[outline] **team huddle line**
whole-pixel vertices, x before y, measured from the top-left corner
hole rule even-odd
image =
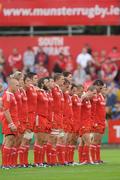
[[[7,169],[17,167],[29,167],[30,166],[28,159],[30,144],[34,134],[35,139],[33,151],[34,153],[34,162],[32,166],[37,167],[41,167],[61,165],[69,165],[99,164],[103,162],[101,159],[100,154],[101,141],[105,130],[105,123],[106,113],[105,106],[106,86],[102,80],[95,80],[89,87],[85,87],[82,85],[75,85],[72,81],[72,74],[68,72],[54,74],[54,77],[47,77],[39,79],[35,73],[21,74],[23,73],[17,71],[13,74],[9,76],[8,83],[8,89],[4,93],[2,97],[2,109],[3,113],[2,122],[2,131],[4,135],[4,140],[2,146],[2,168]],[[74,152],[79,138],[79,144],[77,148],[78,152],[78,163],[74,162]]]

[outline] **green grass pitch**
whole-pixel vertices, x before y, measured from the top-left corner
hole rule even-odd
[[[73,166],[62,167],[58,167],[38,168],[22,168],[16,169],[4,170],[0,169],[0,180],[120,180],[120,150],[118,149],[106,149],[102,150],[102,158],[106,163],[99,165],[91,165],[77,166],[71,167]],[[30,152],[29,157],[31,162],[33,162],[33,154],[34,153]],[[77,159],[77,154],[76,152],[75,158]]]

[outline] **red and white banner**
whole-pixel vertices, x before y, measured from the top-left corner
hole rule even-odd
[[[117,46],[119,51],[120,51],[120,36],[109,36],[111,37],[105,36],[70,36],[72,37],[66,36],[55,36],[45,37],[41,37],[37,36],[39,37],[0,37],[0,48],[2,48],[4,52],[6,60],[7,62],[8,57],[11,53],[13,49],[13,48],[17,48],[22,55],[28,46],[30,46],[35,50],[33,51],[37,51],[38,46],[42,47],[44,50],[44,51],[48,53],[50,57],[50,61],[49,68],[52,69],[53,63],[54,63],[56,59],[58,54],[62,51],[67,55],[68,54],[72,54],[74,63],[76,60],[76,56],[80,53],[82,49],[85,45],[87,43],[90,45],[93,50],[93,51],[97,51],[100,53],[101,50],[104,49],[109,53],[111,50],[113,46]]]
[[[117,143],[116,144],[119,143],[120,143],[120,120],[109,120],[108,123],[109,132],[108,135],[108,143],[115,143],[113,144]]]
[[[53,26],[82,25],[120,25],[120,1],[118,0],[112,0],[108,1],[108,0],[101,1],[91,0],[93,1],[87,0],[43,0],[45,1],[37,0],[16,0],[0,0],[0,26],[49,26]]]

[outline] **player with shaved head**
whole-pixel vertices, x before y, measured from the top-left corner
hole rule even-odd
[[[2,161],[3,159],[2,166],[3,168],[7,168],[8,169],[11,165],[14,166],[14,159],[12,157],[12,148],[13,148],[15,144],[15,139],[18,131],[18,112],[17,101],[16,101],[14,93],[16,93],[19,87],[19,82],[15,79],[12,77],[10,77],[8,83],[8,88],[4,93],[2,100],[3,102],[3,110],[4,114],[3,123],[3,133],[5,136],[4,146],[2,152]]]

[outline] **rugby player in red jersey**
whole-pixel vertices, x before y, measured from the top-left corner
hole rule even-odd
[[[105,128],[106,112],[106,104],[103,89],[104,91],[104,82],[100,80],[96,80],[93,84],[96,88],[97,92],[97,96],[96,111],[96,119],[94,127],[94,135],[93,144],[97,145],[96,146],[96,162],[98,163],[102,163],[100,155],[100,150],[102,138],[103,134],[104,134]]]
[[[48,82],[44,84],[46,85],[44,85],[46,89],[48,97],[48,125],[49,129],[48,134],[49,132],[48,139],[46,153],[47,160],[47,164],[52,166],[55,165],[56,165],[57,161],[56,145],[56,139],[54,138],[54,134],[51,133],[53,125],[52,123],[53,123],[54,114],[53,109],[54,105],[52,93],[52,89],[53,89],[55,85],[54,80],[50,77],[45,79],[49,80],[48,81]]]
[[[53,79],[51,77],[47,78],[48,82],[43,86],[45,86],[48,97],[48,101],[49,99],[48,104],[49,102],[48,107],[48,120],[50,131],[51,132],[53,117],[53,104],[54,106],[53,102],[52,89],[53,87],[54,89],[55,84]]]
[[[18,154],[19,152],[19,163],[20,163],[19,167],[26,167],[27,163],[28,164],[27,160],[27,156],[28,152],[27,153],[28,147],[28,138],[27,140],[24,136],[24,133],[27,133],[25,132],[26,130],[26,125],[28,118],[28,110],[27,97],[26,92],[24,88],[26,87],[24,87],[25,85],[23,79],[24,77],[22,73],[18,71],[13,74],[14,78],[16,78],[19,82],[19,86],[20,86],[18,91],[16,92],[15,96],[19,106],[19,112],[18,110],[19,120],[19,133],[18,137],[16,141],[16,147],[19,147]],[[17,157],[16,160],[17,162]],[[21,104],[21,108],[20,106]]]
[[[94,130],[94,126],[96,118],[96,107],[97,97],[97,93],[96,88],[92,85],[88,87],[88,90],[94,93],[94,95],[90,98],[89,98],[91,105],[91,123],[90,121],[91,129],[91,135],[90,133],[91,138],[90,151],[90,156],[91,162],[95,162],[95,145],[93,144],[92,143],[93,134]]]
[[[25,138],[24,135],[26,132],[26,126],[28,118],[28,110],[27,95],[25,90],[25,86],[23,78],[22,80],[21,78],[19,82],[21,86],[20,89],[22,103],[21,116],[20,127],[20,131],[22,136],[22,140],[21,144],[19,148],[19,156],[20,166],[25,167],[25,163],[27,166],[27,161],[26,163],[27,157],[26,159],[27,149],[29,148],[25,147],[28,145],[28,139]]]
[[[37,98],[37,115],[36,119],[34,132],[36,133],[36,141],[34,147],[34,164],[37,166],[43,167],[44,165],[45,151],[45,145],[47,144],[48,134],[48,103],[48,98],[47,93],[44,88],[45,82],[49,80],[46,80],[48,79],[42,78],[38,81]]]
[[[80,133],[81,139],[82,140],[80,145],[79,146],[81,146],[81,150],[80,147],[79,148],[79,161],[82,163],[80,164],[92,163],[93,165],[93,162],[90,155],[91,135],[90,137],[91,129],[91,125],[92,121],[91,116],[91,104],[90,99],[95,95],[96,91],[95,87],[94,90],[95,91],[90,91],[92,90],[88,88],[88,89],[85,95],[84,94],[82,98],[81,113]]]
[[[71,146],[71,163],[75,162],[74,161],[74,153],[75,147],[79,134],[80,125],[81,117],[81,98],[79,97],[80,95],[80,89],[82,93],[83,89],[83,87],[81,86],[77,87],[79,86],[73,84],[71,88],[72,102],[73,118],[73,126],[72,131]]]
[[[55,87],[52,89],[53,101],[54,105],[53,103],[53,109],[54,115],[52,127],[53,129],[51,133],[53,134],[57,134],[54,136],[56,143],[56,147],[58,158],[59,165],[60,164],[65,164],[65,149],[64,140],[63,123],[63,115],[64,103],[64,99],[63,94],[61,89],[63,85],[64,81],[64,76],[62,74],[58,73],[57,72],[54,76]]]
[[[9,168],[9,166],[13,165],[13,162],[11,162],[11,156],[12,148],[14,147],[15,143],[15,141],[17,133],[18,125],[18,109],[16,100],[14,94],[17,91],[19,87],[19,82],[15,79],[13,78],[9,78],[8,84],[8,88],[4,93],[2,100],[3,104],[3,110],[4,114],[3,121],[3,133],[5,136],[4,146],[2,152],[2,161],[3,159],[2,166],[4,168]]]
[[[29,73],[25,75],[24,78],[25,89],[27,97],[28,111],[28,115],[26,125],[26,130],[24,134],[24,137],[22,137],[26,140],[26,144],[25,149],[26,147],[25,162],[26,162],[25,164],[27,167],[28,163],[28,154],[31,138],[32,140],[34,128],[36,118],[37,104],[37,90],[35,86],[34,87],[32,79],[34,77]]]
[[[17,71],[15,73],[11,75],[11,76],[17,80],[18,80],[19,84],[19,89],[14,93],[16,101],[17,101],[18,113],[19,126],[18,127],[18,137],[17,135],[16,140],[14,148],[12,149],[12,153],[13,157],[12,157],[14,160],[14,165],[17,166],[18,160],[19,147],[22,141],[23,133],[21,128],[22,114],[22,101],[20,89],[21,85],[21,81],[23,81],[23,76],[21,72]]]
[[[37,94],[36,87],[33,85],[32,78],[31,74],[28,74],[24,76],[24,80],[26,93],[28,101],[28,120],[27,129],[29,129],[32,133],[33,131],[34,125],[36,116],[37,104]]]
[[[91,161],[95,163],[95,155],[96,145],[95,147],[94,143],[92,143],[94,133],[94,129],[96,121],[96,111],[97,97],[97,92],[95,86],[91,85],[88,89],[89,91],[93,92],[93,97],[90,98],[91,106],[91,138],[90,151],[90,155]]]
[[[70,90],[71,86],[70,81],[65,78],[64,80],[63,89],[62,87],[64,98],[64,105],[63,120],[63,126],[65,134],[64,139],[65,137],[65,146],[66,144],[65,150],[66,148],[65,155],[65,162],[68,164],[72,162],[71,157],[72,157],[71,152],[72,148],[71,147],[71,136],[73,125],[73,116],[72,103],[72,99],[70,94]]]

